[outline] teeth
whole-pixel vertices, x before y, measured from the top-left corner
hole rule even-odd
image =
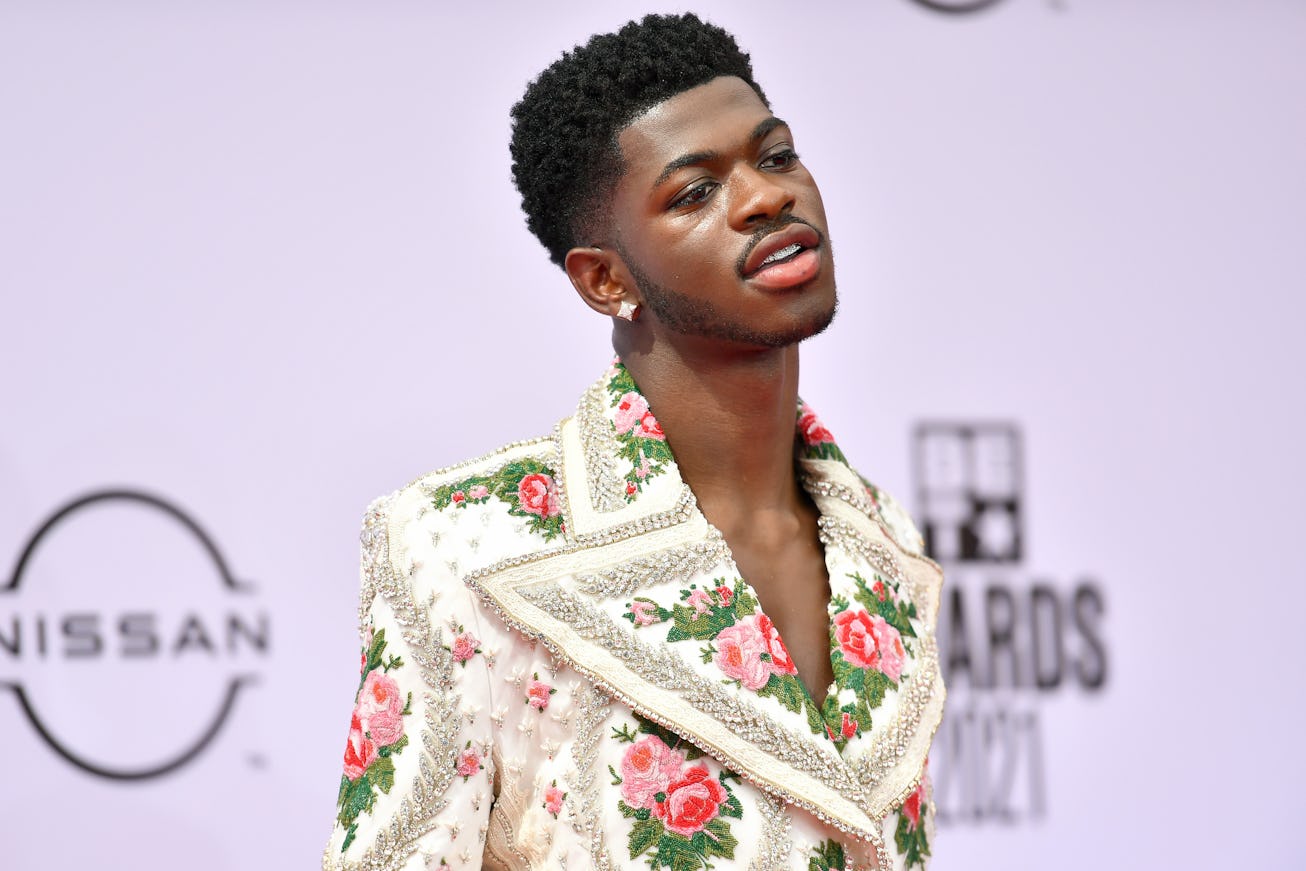
[[[796,242],[778,250],[767,257],[762,261],[762,265],[766,265],[786,258],[795,254],[802,250],[802,246]]]

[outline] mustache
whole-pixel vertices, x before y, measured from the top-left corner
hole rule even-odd
[[[758,244],[766,237],[790,224],[802,224],[809,227],[817,234],[820,244],[824,245],[826,240],[825,235],[821,230],[809,221],[793,215],[783,215],[771,220],[760,226],[755,230],[737,260],[736,264],[737,272],[740,276],[744,275],[745,265],[749,257]]]

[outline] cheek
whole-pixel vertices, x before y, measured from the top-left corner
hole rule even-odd
[[[810,186],[798,200],[796,204],[795,212],[798,216],[816,223],[824,230],[826,223],[823,201],[819,191],[813,181]]]
[[[719,280],[722,275],[733,276],[735,259],[743,248],[744,240],[737,234],[725,234],[720,222],[705,214],[702,220],[675,225],[663,232],[652,234],[642,241],[639,248],[627,252],[638,259],[639,266],[648,278],[660,285],[682,292],[692,292],[703,289],[705,283]]]

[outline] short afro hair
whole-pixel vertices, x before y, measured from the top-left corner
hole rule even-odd
[[[510,148],[514,181],[520,193],[529,228],[544,245],[554,263],[562,267],[568,249],[587,242],[607,215],[606,203],[623,169],[617,135],[642,112],[673,96],[724,75],[743,79],[768,106],[765,95],[753,78],[751,61],[728,32],[692,15],[648,15],[638,22],[631,21],[615,33],[596,35],[549,66],[527,88],[523,97],[512,109],[513,131]]]

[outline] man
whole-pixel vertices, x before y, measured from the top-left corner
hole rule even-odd
[[[826,328],[836,308],[833,263],[821,198],[784,122],[772,114],[746,57],[726,32],[690,16],[651,16],[576,48],[539,76],[513,111],[514,172],[531,227],[589,307],[613,320],[617,360],[550,437],[515,445],[423,478],[370,507],[363,530],[363,656],[327,868],[905,868],[923,865],[933,839],[924,760],[944,702],[932,636],[941,578],[905,513],[851,470],[829,433],[798,397],[798,342]]]

